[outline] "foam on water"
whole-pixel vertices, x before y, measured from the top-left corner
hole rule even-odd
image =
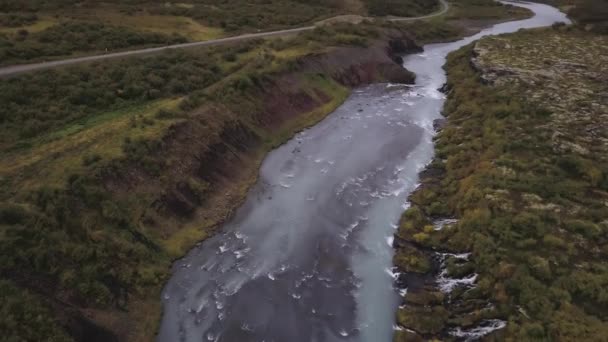
[[[471,341],[478,340],[483,337],[497,330],[502,329],[506,327],[506,322],[502,320],[493,319],[491,320],[486,320],[481,322],[479,326],[472,328],[463,330],[462,328],[458,327],[450,331],[449,334],[456,337],[463,338],[467,341]]]
[[[456,219],[441,219],[433,222],[433,226],[434,230],[438,231],[443,230],[446,226],[450,226],[455,224],[459,221]]]

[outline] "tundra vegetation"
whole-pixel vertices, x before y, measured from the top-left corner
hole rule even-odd
[[[145,0],[133,1],[123,1],[111,0],[102,2],[75,0],[60,1],[22,0],[5,0],[0,2],[0,64],[6,65],[78,55],[171,44],[188,41],[197,41],[262,30],[272,30],[307,25],[332,16],[343,14],[353,14],[377,16],[413,16],[431,13],[439,8],[438,0],[351,0],[313,1],[301,0],[255,1],[233,0],[220,2],[207,0],[178,3]]]
[[[399,248],[395,261],[402,269],[418,275],[424,285],[411,287],[398,314],[398,323],[409,329],[400,331],[396,337],[398,341],[434,338],[453,339],[456,332],[472,329],[491,319],[505,320],[507,327],[493,334],[493,339],[524,341],[603,341],[608,334],[608,219],[608,128],[606,124],[608,109],[608,36],[602,34],[608,15],[601,21],[595,17],[599,2],[585,1],[572,10],[575,26],[555,25],[551,28],[518,32],[514,34],[485,38],[450,55],[446,66],[448,99],[444,111],[447,121],[436,139],[436,157],[422,176],[422,185],[411,197],[412,207],[404,213],[396,239]],[[436,286],[434,278],[442,270],[453,279],[478,275],[473,287],[458,287],[447,294]],[[450,255],[442,265],[437,260],[437,252],[471,253],[467,260]],[[438,231],[434,222],[454,217],[459,220]]]
[[[159,291],[168,274],[170,263],[213,232],[243,198],[249,185],[254,181],[262,155],[295,132],[322,119],[345,99],[351,86],[401,76],[403,81],[413,78],[385,56],[386,41],[393,37],[413,37],[420,42],[453,39],[464,33],[454,20],[438,20],[415,24],[365,23],[360,25],[338,24],[284,39],[263,40],[213,48],[172,51],[156,55],[91,63],[27,74],[0,81],[0,308],[0,331],[9,332],[10,341],[89,341],[93,335],[105,341],[117,340],[150,341],[154,336],[160,313]],[[173,22],[159,19],[180,17],[192,30],[190,34],[220,34],[205,27],[216,27],[228,33],[228,26],[203,21],[186,10],[209,7],[202,2],[155,5],[145,1],[95,2],[55,1],[4,1],[0,2],[4,54],[22,45],[15,35],[32,36],[55,33],[58,44],[75,54],[93,46],[96,38],[121,47],[126,36],[146,37],[140,44],[155,44],[160,39],[185,39],[174,35]],[[267,20],[288,17],[286,22],[259,21],[265,29],[309,21],[317,16],[293,17],[266,7],[288,2],[260,2],[259,13],[276,13]],[[116,21],[87,21],[83,17],[99,5]],[[212,10],[225,11],[216,18],[242,18],[240,12],[227,16],[231,4],[247,5],[240,1],[227,1]],[[511,8],[468,0],[493,11],[501,7],[503,19],[514,14]],[[64,40],[71,25],[81,25],[82,35]],[[327,2],[301,2],[292,6],[327,6]],[[52,45],[37,41],[32,44],[53,50]],[[332,64],[332,54],[338,54],[342,59]],[[108,33],[107,37],[98,36],[97,28]],[[126,24],[115,30],[115,22]],[[408,46],[401,46],[400,52],[406,53]]]

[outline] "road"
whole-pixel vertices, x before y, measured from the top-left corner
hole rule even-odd
[[[316,25],[297,28],[248,34],[205,41],[178,44],[152,48],[148,48],[105,54],[74,58],[30,64],[17,65],[0,68],[0,77],[5,77],[30,72],[62,66],[109,59],[116,58],[156,53],[168,50],[219,45],[240,41],[259,38],[264,38],[289,35],[312,30],[316,28]],[[442,8],[436,12],[425,16],[402,18],[388,18],[388,20],[398,22],[421,20],[443,15],[447,12],[449,6],[446,0],[440,0]],[[361,20],[374,19],[369,17],[360,17]]]

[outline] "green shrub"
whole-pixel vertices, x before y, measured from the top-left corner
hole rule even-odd
[[[542,325],[537,323],[527,323],[529,324],[524,324],[522,327],[523,334],[528,338],[535,340],[542,340],[546,337],[545,335],[545,331]]]
[[[559,249],[559,248],[563,248],[566,244],[564,240],[556,236],[549,234],[548,234],[543,237],[543,243],[549,247]]]
[[[27,341],[41,341],[66,342],[71,340],[65,333],[51,313],[47,303],[41,303],[40,298],[16,286],[11,282],[4,280],[0,280],[0,329],[4,335],[3,340],[8,342]]]
[[[96,163],[101,160],[101,156],[97,154],[92,154],[94,155],[87,155],[83,157],[83,165],[88,166],[92,165],[92,164]]]
[[[69,21],[58,24],[40,32],[28,34],[18,34],[16,39],[0,36],[0,56],[4,56],[0,64],[15,64],[44,58],[69,55],[79,52],[97,51],[101,52],[145,45],[165,45],[185,42],[186,38],[173,35],[169,36],[156,33],[134,31],[128,28],[111,26],[100,23]]]
[[[566,230],[580,234],[587,238],[593,238],[599,236],[602,232],[600,227],[594,223],[582,220],[569,220],[565,222]]]
[[[11,225],[22,224],[26,223],[31,214],[24,206],[10,203],[0,203],[0,225]]]

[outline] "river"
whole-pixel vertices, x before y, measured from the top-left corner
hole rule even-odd
[[[549,25],[556,21],[568,22],[564,14],[545,4],[517,3],[535,12],[534,18],[496,25],[470,37],[451,43],[426,45],[423,53],[404,57],[404,66],[418,75],[414,86],[379,84],[357,89],[342,106],[317,125],[298,134],[290,141],[270,153],[261,166],[259,181],[251,190],[244,204],[218,234],[200,244],[174,265],[172,275],[162,294],[164,310],[158,342],[195,341],[391,341],[400,297],[394,286],[392,237],[401,214],[407,206],[407,197],[416,187],[419,173],[433,157],[433,122],[439,118],[445,97],[437,90],[447,81],[442,66],[448,53],[484,36]]]

